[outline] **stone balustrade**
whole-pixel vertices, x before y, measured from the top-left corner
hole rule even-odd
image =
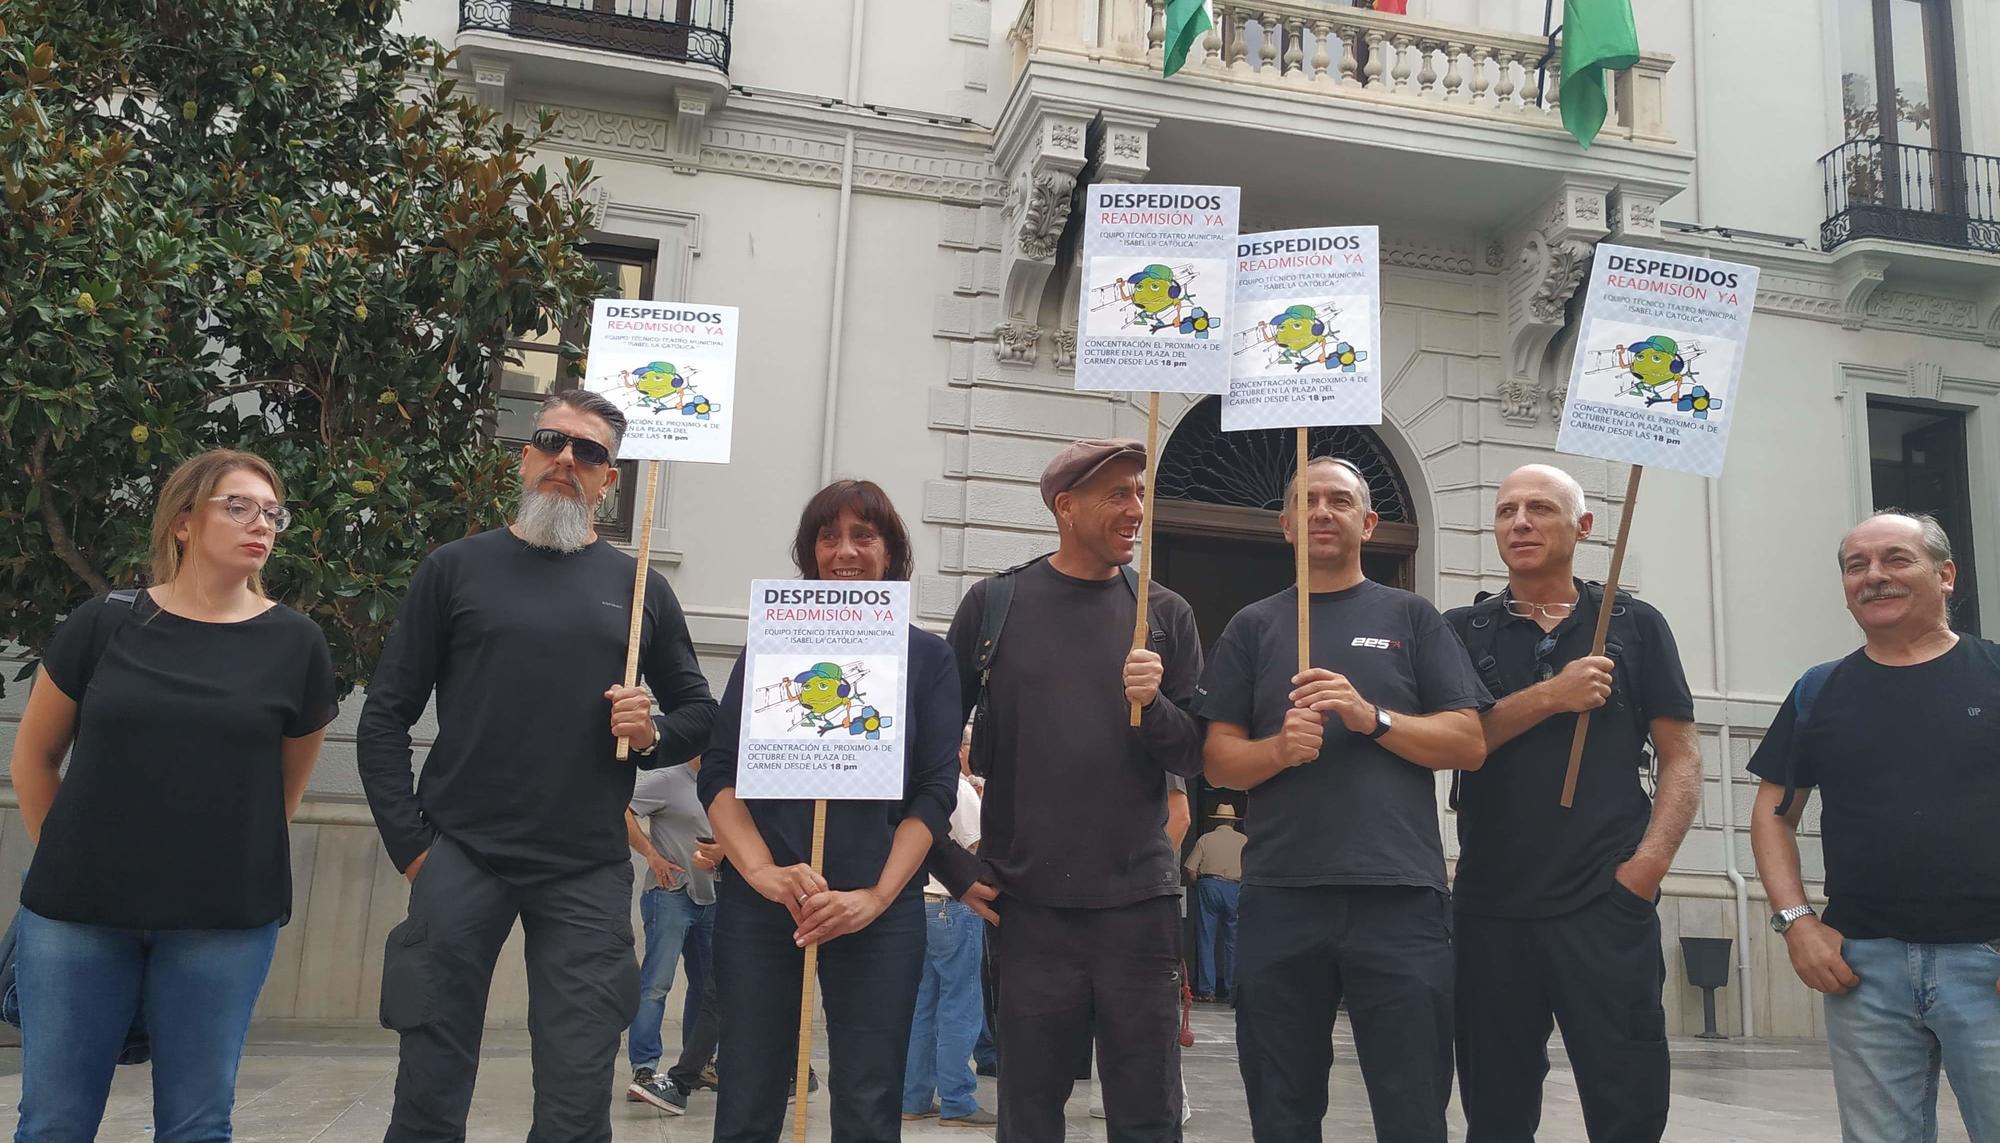
[[[1560,51],[1549,54],[1545,72],[1539,68],[1548,45],[1536,36],[1483,28],[1420,21],[1322,0],[1267,0],[1255,4],[1214,0],[1215,25],[1191,50],[1179,78],[1295,90],[1305,95],[1384,103],[1560,131]],[[1162,67],[1166,0],[1029,0],[1013,30],[1017,69],[1041,52],[1083,55],[1095,60],[1143,66],[1157,75]],[[1664,83],[1672,58],[1647,52],[1633,68],[1613,75],[1603,136],[1669,146],[1675,141],[1666,126]]]

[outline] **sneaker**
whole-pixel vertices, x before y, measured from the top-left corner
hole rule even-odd
[[[686,1112],[687,1095],[666,1075],[656,1073],[651,1069],[639,1069],[627,1091],[627,1101],[646,1103],[670,1115],[679,1116]]]
[[[910,1122],[920,1121],[924,1119],[939,1117],[940,1109],[938,1105],[934,1103],[929,1108],[920,1112],[913,1112],[905,1111],[901,1113],[902,1120]]]
[[[960,1127],[996,1127],[998,1122],[997,1116],[983,1108],[976,1108],[970,1113],[961,1117],[941,1118],[939,1122],[941,1126]]]
[[[980,1077],[997,1078],[999,1074],[997,1060],[988,1062],[975,1063],[975,1074]]]
[[[695,1090],[707,1089],[713,1091],[719,1091],[719,1075],[714,1065],[710,1064],[703,1067],[694,1085]]]

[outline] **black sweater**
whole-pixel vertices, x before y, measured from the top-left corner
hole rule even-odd
[[[359,772],[389,857],[403,869],[442,831],[506,879],[534,882],[629,859],[622,816],[633,790],[634,770],[684,763],[706,745],[717,710],[695,656],[679,604],[663,577],[649,573],[639,666],[658,703],[659,747],[650,755],[617,762],[605,691],[623,680],[635,559],[601,540],[574,554],[534,548],[503,528],[445,544],[419,566],[367,693],[358,731]],[[438,734],[413,791],[411,729],[436,689]]]

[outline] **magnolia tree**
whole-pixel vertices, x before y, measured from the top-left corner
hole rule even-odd
[[[365,683],[411,573],[431,547],[503,520],[511,490],[511,457],[494,443],[493,365],[507,338],[545,329],[599,289],[598,272],[583,255],[589,163],[572,160],[553,176],[533,159],[552,121],[511,123],[454,90],[451,57],[435,44],[389,32],[394,0],[0,0],[0,599],[0,639],[38,652],[61,617],[89,595],[144,580],[152,495],[176,462],[214,445],[246,448],[268,458],[282,475],[294,520],[266,571],[272,593],[322,623],[345,686]]]

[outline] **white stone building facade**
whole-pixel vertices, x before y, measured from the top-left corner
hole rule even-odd
[[[712,678],[720,682],[742,640],[748,580],[783,573],[798,507],[830,476],[867,476],[886,487],[914,530],[919,618],[942,627],[971,581],[1052,548],[1054,533],[1032,482],[1057,447],[1075,437],[1144,434],[1144,402],[1072,389],[1077,280],[1071,207],[1079,182],[1216,182],[1243,187],[1243,230],[1373,222],[1383,233],[1385,423],[1329,442],[1357,452],[1395,509],[1369,569],[1452,607],[1505,582],[1489,525],[1494,487],[1518,463],[1552,460],[1579,475],[1608,539],[1625,509],[1623,467],[1552,453],[1581,283],[1597,239],[1756,263],[1762,275],[1728,468],[1721,480],[1648,473],[1624,577],[1672,622],[1696,699],[1707,767],[1703,810],[1665,889],[1670,1028],[1699,1030],[1699,997],[1684,985],[1678,936],[1732,937],[1738,969],[1721,997],[1725,1032],[1818,1036],[1819,1013],[1768,928],[1745,833],[1752,791],[1742,766],[1798,672],[1859,642],[1842,606],[1833,547],[1849,522],[1891,495],[1946,511],[1974,576],[1966,625],[2000,626],[2000,159],[2000,89],[2000,6],[1985,0],[1654,0],[1634,5],[1644,58],[1616,79],[1603,135],[1586,151],[1534,97],[1543,5],[1529,0],[1411,0],[1402,16],[1316,0],[1216,1],[1219,27],[1171,81],[1160,78],[1159,0],[405,0],[403,27],[457,46],[466,84],[507,116],[558,115],[551,153],[594,160],[600,251],[634,294],[743,308],[734,463],[668,467],[651,554],[675,585]],[[384,932],[402,914],[402,890],[357,802],[350,743],[358,696],[344,713],[294,848],[301,903],[261,1010],[270,1018],[371,1018]],[[1208,640],[1237,604],[1285,583],[1289,566],[1265,503],[1289,453],[1213,433],[1213,403],[1165,400],[1156,570],[1192,600]],[[517,958],[509,954],[492,1015],[517,1020],[525,1009]],[[16,869],[27,853],[16,816],[0,832],[0,867]],[[503,385],[526,399],[536,386],[533,348]],[[1609,547],[1595,543],[1580,557],[1586,575],[1602,575]]]

